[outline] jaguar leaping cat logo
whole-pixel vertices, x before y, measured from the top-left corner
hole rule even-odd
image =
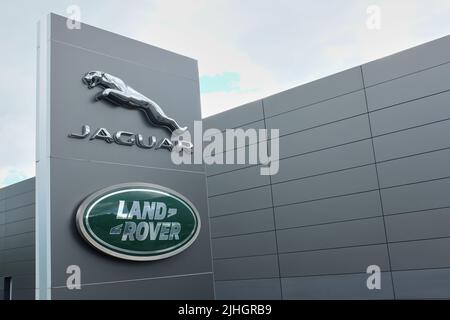
[[[99,71],[91,71],[86,73],[82,79],[83,83],[90,89],[98,86],[104,89],[95,96],[96,100],[105,100],[115,105],[122,106],[131,109],[137,109],[145,113],[147,119],[152,125],[164,127],[171,132],[178,130],[177,132],[183,132],[187,130],[187,127],[182,127],[173,119],[166,115],[158,104],[153,101],[126,84],[124,81],[119,78],[107,73]]]

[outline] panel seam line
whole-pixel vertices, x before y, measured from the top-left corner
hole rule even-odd
[[[376,158],[376,154],[374,144],[374,140],[370,116],[368,104],[366,88],[365,83],[363,69],[360,65],[361,79],[362,79],[365,102],[367,113],[368,122],[370,133],[372,145],[373,154],[375,166],[375,171],[377,179],[378,190],[380,203],[382,214],[383,227],[384,227],[386,245],[388,258],[390,276],[391,278],[391,282],[393,293],[393,297],[395,301],[396,295],[394,281],[392,271],[392,266],[390,250],[388,240],[386,224],[384,210],[383,201],[381,191],[379,175],[378,170],[378,166]]]
[[[275,214],[274,203],[272,185],[272,179],[270,173],[269,176],[269,181],[270,187],[271,201],[272,207],[271,207],[273,219],[276,250],[277,261],[278,269],[279,284],[280,290],[280,295],[282,301],[283,299],[283,289],[282,284],[281,269],[280,262],[279,249],[277,231],[276,221]],[[261,102],[261,106],[263,115],[263,119],[264,127],[267,130],[266,120],[264,104],[264,100],[262,98]],[[266,139],[267,143],[270,140]],[[266,132],[266,136],[267,135],[267,131]]]

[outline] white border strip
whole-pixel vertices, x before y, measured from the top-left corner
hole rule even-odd
[[[38,300],[51,300],[51,234],[50,215],[51,211],[50,184],[50,94],[51,87],[50,82],[51,51],[50,53],[51,15],[49,14],[38,23],[37,74],[37,108],[36,115],[37,121],[36,126],[37,130],[36,139],[36,195],[35,240],[36,247],[35,252],[36,265],[35,273],[36,277],[35,298]]]

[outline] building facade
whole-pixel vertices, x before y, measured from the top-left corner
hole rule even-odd
[[[260,165],[217,165],[175,167],[163,149],[147,157],[143,149],[98,141],[68,138],[66,134],[76,132],[82,137],[81,125],[163,135],[164,129],[149,127],[124,108],[110,108],[92,101],[76,70],[85,72],[101,68],[130,79],[132,85],[161,102],[166,112],[189,126],[201,117],[196,61],[84,25],[78,34],[64,28],[65,18],[52,15],[43,39],[52,54],[44,56],[53,67],[40,75],[41,83],[49,83],[51,94],[39,99],[37,177],[0,190],[0,277],[3,297],[17,299],[299,299],[397,299],[450,298],[450,141],[447,137],[450,131],[450,37],[445,37],[218,114],[202,120],[204,128],[280,129],[279,173],[271,176],[260,175]],[[181,253],[163,260],[139,262],[119,260],[89,247],[76,230],[74,215],[83,199],[101,188],[136,181],[152,183],[179,191],[197,206],[202,224],[197,240]],[[82,271],[82,290],[70,290],[66,288],[67,265],[78,264]],[[381,273],[381,288],[368,290],[368,266],[379,266]]]
[[[0,289],[2,293],[0,298],[7,299],[22,299],[31,300],[35,298],[35,177],[25,181],[0,189]]]
[[[205,127],[226,128],[280,128],[280,152],[279,173],[273,176],[260,176],[258,166],[228,165],[207,166],[212,241],[217,298],[322,299],[393,299],[450,298],[450,139],[450,36],[422,45],[274,95],[205,119]],[[381,290],[367,290],[367,268],[372,264],[381,268]]]

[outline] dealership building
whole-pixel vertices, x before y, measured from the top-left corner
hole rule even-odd
[[[332,75],[203,119],[203,129],[279,129],[279,172],[273,175],[261,175],[261,164],[173,164],[170,151],[178,145],[170,140],[171,133],[193,127],[195,121],[201,121],[198,68],[195,60],[84,24],[78,29],[67,29],[66,18],[51,14],[39,24],[38,47],[36,177],[0,189],[0,298],[13,299],[450,299],[450,36]],[[379,268],[378,286],[371,288],[369,267]],[[224,155],[253,148],[250,142],[223,151]]]

